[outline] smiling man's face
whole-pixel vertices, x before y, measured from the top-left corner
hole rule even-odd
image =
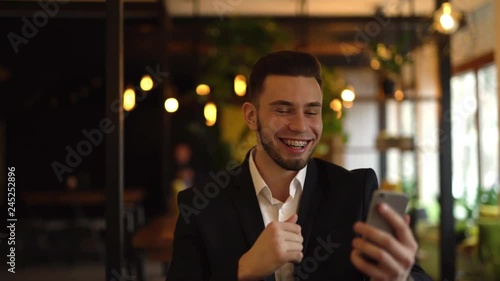
[[[322,103],[322,91],[314,77],[270,75],[265,79],[262,92],[259,97],[256,118],[257,122],[258,144],[279,167],[288,170],[299,170],[306,166],[321,137],[322,125],[321,107]]]

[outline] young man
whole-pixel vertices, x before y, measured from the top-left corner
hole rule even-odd
[[[253,66],[249,86],[249,101],[242,106],[245,121],[250,129],[257,132],[257,146],[250,150],[242,165],[214,175],[214,181],[179,193],[178,200],[180,213],[175,230],[173,257],[166,281],[187,280],[191,281],[204,280],[218,281],[245,280],[287,281],[294,280],[403,280],[432,280],[414,262],[417,244],[407,223],[389,207],[382,205],[379,211],[390,223],[396,232],[395,237],[362,223],[366,218],[371,194],[377,187],[377,177],[371,168],[351,171],[324,161],[310,158],[322,135],[321,107],[323,103],[319,61],[309,54],[292,51],[283,51],[265,55]]]

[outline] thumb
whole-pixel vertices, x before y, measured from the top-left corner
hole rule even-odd
[[[405,220],[405,222],[408,226],[410,224],[411,220],[410,216],[406,214],[404,218]]]
[[[298,215],[296,214],[294,214],[288,218],[285,222],[294,223],[294,224],[297,223],[298,219]]]

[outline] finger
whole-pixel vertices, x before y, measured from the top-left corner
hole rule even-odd
[[[291,252],[302,251],[303,249],[303,244],[301,243],[290,241],[286,241],[284,244],[285,248],[287,252]]]
[[[377,266],[370,263],[363,259],[359,250],[355,249],[353,249],[351,253],[351,261],[356,268],[364,274],[368,276],[372,279],[382,279],[386,278],[386,276],[384,272],[379,268]]]
[[[416,251],[416,242],[410,229],[409,226],[401,216],[394,211],[391,207],[384,203],[381,203],[378,208],[379,213],[388,221],[394,230],[396,234],[396,236],[403,244],[407,245]]]
[[[294,214],[291,216],[286,220],[283,222],[287,222],[291,223],[296,224],[298,220],[298,215],[296,214]]]
[[[399,265],[393,257],[392,255],[385,251],[381,248],[363,239],[359,238],[355,238],[352,243],[353,248],[364,254],[366,256],[374,261],[378,267],[382,268],[385,273],[391,276],[395,276],[402,271],[402,266]]]
[[[291,232],[284,232],[280,235],[282,235],[282,241],[293,242],[302,244],[303,243],[303,239],[302,235]]]
[[[291,232],[297,234],[301,234],[301,226],[297,224],[288,222],[283,222],[281,223],[280,224],[280,228],[285,231],[287,232]]]
[[[395,260],[405,268],[410,268],[413,264],[416,250],[414,250],[410,247],[403,244],[390,234],[384,231],[378,229],[365,223],[359,222],[355,224],[354,229],[357,233],[361,234],[364,240],[367,240],[381,248],[393,256]]]
[[[408,226],[409,224],[410,226],[411,218],[410,216],[406,214],[405,217],[405,222]]]
[[[287,253],[289,256],[288,262],[299,263],[301,262],[303,258],[303,255],[302,251],[291,251]]]

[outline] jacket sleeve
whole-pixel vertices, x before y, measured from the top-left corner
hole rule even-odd
[[[200,214],[205,211],[209,211],[202,208],[198,208],[194,201],[195,196],[192,188],[179,193],[178,200],[179,213],[174,233],[173,250],[172,259],[167,274],[166,281],[218,281],[222,280],[233,281],[237,281],[238,258],[225,265],[224,270],[220,270],[212,271],[211,263],[215,262],[210,260],[206,250],[205,240],[200,229]]]
[[[201,238],[196,225],[195,218],[200,212],[190,204],[192,191],[186,190],[178,194],[178,202],[179,212],[174,233],[173,250],[172,259],[167,274],[166,281],[195,281],[208,280],[207,273],[208,261],[204,252]]]

